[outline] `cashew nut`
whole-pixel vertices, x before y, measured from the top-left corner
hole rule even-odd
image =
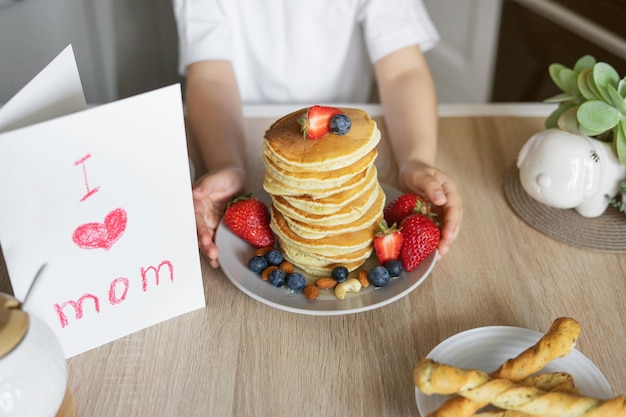
[[[348,292],[355,293],[359,292],[363,286],[358,279],[354,278],[350,278],[345,281],[336,285],[335,290],[335,296],[339,299],[345,299]]]

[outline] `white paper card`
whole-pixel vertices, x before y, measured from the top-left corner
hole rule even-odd
[[[43,70],[24,87],[8,102],[0,110],[0,132],[4,132],[86,109],[87,107],[73,50],[71,44],[63,51]]]
[[[0,137],[0,241],[16,298],[23,299],[36,272],[43,263],[48,264],[27,299],[27,310],[43,319],[59,338],[68,358],[170,318],[205,306],[204,294],[195,229],[180,85],[165,88],[4,133]]]

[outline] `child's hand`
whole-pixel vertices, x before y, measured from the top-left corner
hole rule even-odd
[[[238,168],[229,168],[209,173],[195,181],[192,192],[198,239],[200,250],[209,260],[212,267],[216,268],[219,266],[218,257],[218,249],[214,241],[215,232],[223,215],[226,204],[235,196],[242,191],[245,179],[245,174],[243,170]]]
[[[403,190],[419,193],[426,196],[436,207],[443,217],[441,235],[441,239],[438,248],[440,256],[445,255],[458,236],[462,220],[462,201],[460,193],[456,184],[448,175],[433,167],[419,163],[412,163],[400,168],[400,185]]]

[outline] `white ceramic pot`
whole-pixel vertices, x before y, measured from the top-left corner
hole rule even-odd
[[[51,329],[40,319],[21,310],[21,304],[10,296],[0,293],[0,314],[4,320],[0,320],[0,338],[2,338],[0,346],[0,415],[8,417],[62,417],[75,415],[73,403],[71,395],[67,389],[67,364],[60,344]]]
[[[612,144],[584,136],[572,134],[558,129],[549,129],[533,135],[523,146],[518,156],[517,162],[522,187],[534,199],[549,206],[566,209],[574,208],[583,217],[597,217],[604,213],[610,203],[606,196],[615,196],[618,191],[618,183],[626,177],[626,167],[621,164],[612,148]]]

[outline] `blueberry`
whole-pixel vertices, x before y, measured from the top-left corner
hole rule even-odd
[[[285,285],[286,280],[286,276],[285,272],[279,269],[274,269],[269,275],[269,279],[270,284],[276,287],[281,287]]]
[[[268,265],[273,265],[277,266],[281,264],[282,263],[284,258],[283,257],[282,253],[277,249],[273,249],[265,255],[265,259],[267,260]]]
[[[399,260],[390,260],[384,264],[384,266],[387,270],[389,273],[390,277],[397,277],[402,273],[404,269],[403,270],[402,262]]]
[[[347,280],[349,273],[348,269],[344,266],[338,266],[334,268],[333,268],[331,272],[331,277],[337,281],[338,282],[343,282]]]
[[[265,258],[261,256],[253,256],[253,257],[249,259],[248,264],[249,269],[253,272],[260,274],[268,265],[268,264]]]
[[[384,266],[378,265],[371,269],[368,273],[368,279],[374,286],[379,287],[386,286],[390,279],[390,275],[388,271]]]
[[[303,289],[306,285],[306,279],[304,275],[298,272],[292,272],[287,278],[287,285],[291,290],[295,291],[299,291]]]
[[[351,127],[351,121],[349,117],[345,114],[341,113],[333,116],[330,122],[329,126],[332,133],[338,135],[344,135],[348,133]]]

